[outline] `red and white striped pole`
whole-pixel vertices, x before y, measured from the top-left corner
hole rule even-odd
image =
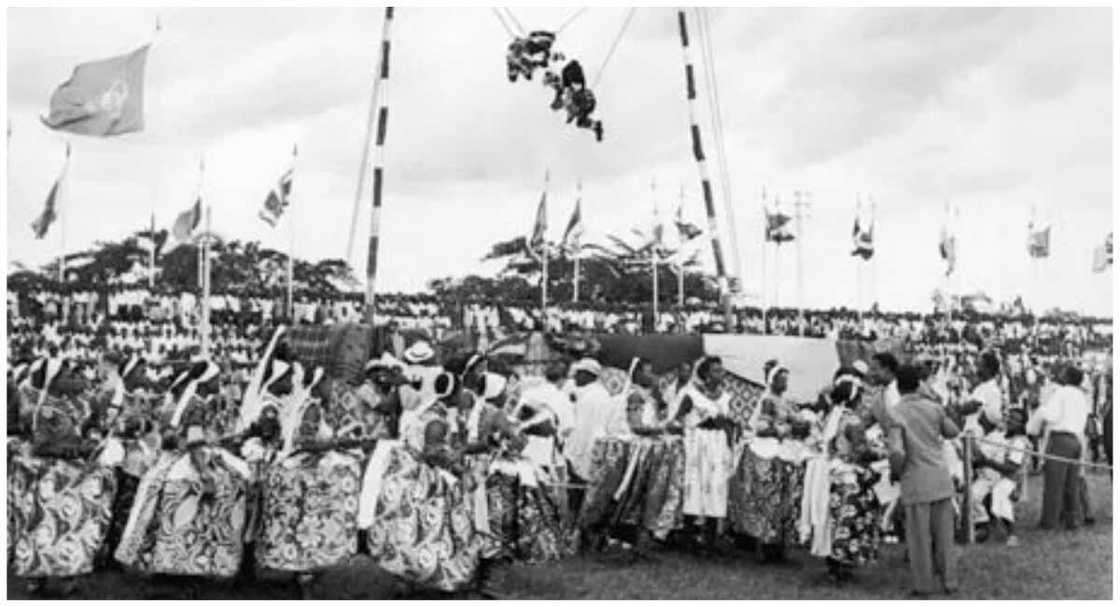
[[[693,153],[698,167],[708,224],[719,287],[722,296],[727,297],[729,293],[727,276],[717,224],[712,189],[702,144],[696,109],[696,89],[685,12],[682,7],[677,13],[685,67],[686,91]],[[728,325],[727,330],[732,330]]]
[[[375,309],[375,285],[381,216],[384,164],[384,146],[387,130],[388,111],[387,94],[389,75],[390,45],[390,34],[394,8],[386,6],[381,47],[381,58],[378,78],[380,83],[378,94],[380,106],[378,110],[375,144],[375,157],[373,174],[372,207],[367,262],[367,280],[365,301],[367,322],[374,325]]]

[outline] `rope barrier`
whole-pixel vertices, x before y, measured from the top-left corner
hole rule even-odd
[[[1114,468],[1110,465],[1101,464],[1068,458],[1047,454],[1029,449],[1025,449],[992,441],[981,437],[973,437],[976,441],[982,443],[1019,452],[1038,457],[1066,463],[1107,470],[1110,471]]]
[[[637,9],[632,7],[628,12],[618,33],[613,41],[605,59],[592,83],[591,88],[596,89],[603,74],[607,66],[631,21]]]

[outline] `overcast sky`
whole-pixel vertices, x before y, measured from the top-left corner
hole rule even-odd
[[[1111,312],[1111,277],[1090,272],[1092,251],[1112,227],[1112,21],[1109,9],[826,9],[712,9],[712,40],[745,285],[758,292],[762,283],[760,194],[764,188],[790,202],[795,189],[812,191],[813,206],[803,234],[805,299],[812,306],[856,304],[857,269],[848,252],[856,194],[872,195],[878,204],[877,262],[863,273],[866,304],[876,294],[885,309],[929,309],[931,291],[944,283],[937,245],[946,202],[959,206],[959,270],[952,287],[1098,313]],[[383,12],[379,9],[132,9],[8,9],[7,96],[11,127],[7,210],[9,259],[41,264],[57,253],[59,230],[36,242],[29,228],[61,166],[66,138],[39,124],[51,93],[76,64],[132,50],[149,40],[158,13],[164,25],[146,67],[146,132],[105,140],[76,138],[63,213],[68,249],[115,237],[146,224],[153,202],[158,224],[167,227],[190,203],[197,189],[199,156],[206,155],[203,194],[221,234],[287,247],[288,225],[273,230],[255,217],[268,190],[288,162],[292,142],[300,144],[292,207],[298,256],[317,258],[344,256]],[[505,77],[506,34],[491,10],[402,8],[394,20],[379,288],[418,291],[431,278],[495,269],[478,261],[492,242],[529,231],[547,167],[551,171],[550,228],[559,237],[574,203],[576,183],[582,179],[585,221],[592,235],[648,225],[655,201],[665,216],[674,212],[683,185],[686,217],[703,224],[697,168],[690,155],[681,53],[673,9],[639,9],[595,88],[606,141],[564,124],[540,82],[510,84]],[[557,46],[596,79],[627,11],[593,7],[562,32]],[[1054,224],[1051,258],[1033,267],[1024,248],[1031,207]],[[778,260],[777,303],[796,304],[795,247],[784,247]],[[556,28],[574,9],[514,8],[525,29]],[[370,198],[364,193],[353,262],[363,275]],[[767,252],[769,300],[773,302],[773,250]],[[709,153],[716,151],[705,112],[702,128]],[[728,228],[719,189],[721,231]]]

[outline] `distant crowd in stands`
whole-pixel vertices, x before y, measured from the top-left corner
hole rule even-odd
[[[101,350],[143,354],[151,362],[187,360],[200,349],[200,301],[194,293],[126,287],[101,292],[44,290],[8,293],[8,359],[59,352],[74,360],[95,360]],[[895,339],[912,349],[942,356],[996,346],[1007,352],[1029,352],[1034,356],[1076,357],[1086,350],[1111,350],[1111,321],[1096,319],[1035,319],[1031,317],[956,315],[950,323],[943,315],[859,313],[844,309],[806,311],[803,319],[796,309],[763,310],[748,308],[734,310],[732,332],[855,340]],[[726,332],[724,312],[715,305],[691,305],[662,312],[655,322],[647,305],[566,304],[549,307],[543,321],[540,309],[530,304],[444,301],[431,294],[382,294],[377,299],[377,323],[393,325],[403,332],[420,331],[437,341],[449,331],[459,328],[482,345],[516,332],[544,329],[554,333],[612,333],[617,334]],[[314,297],[298,293],[289,314],[285,298],[218,293],[211,296],[210,315],[215,355],[235,367],[250,365],[274,325],[283,324],[361,322],[364,313],[361,293]]]

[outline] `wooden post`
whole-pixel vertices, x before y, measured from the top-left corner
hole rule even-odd
[[[975,530],[972,515],[972,502],[971,489],[973,477],[973,463],[974,438],[972,430],[964,432],[963,450],[964,468],[964,496],[962,508],[962,517],[965,527],[965,536],[966,544],[975,544]]]

